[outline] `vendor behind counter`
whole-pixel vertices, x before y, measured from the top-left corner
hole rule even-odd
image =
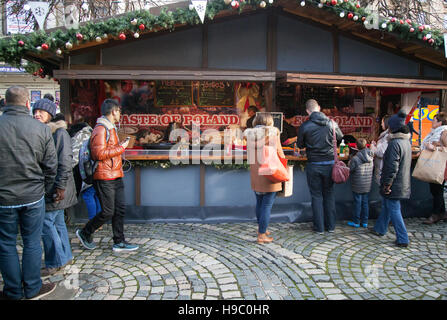
[[[284,146],[293,146],[293,145],[297,140],[297,128],[292,125],[291,122],[292,124],[294,118],[294,114],[290,112],[286,112],[284,115],[283,128],[280,138],[281,144]]]

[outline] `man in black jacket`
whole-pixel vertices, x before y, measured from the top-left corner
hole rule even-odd
[[[411,194],[411,168],[412,154],[410,140],[411,133],[409,129],[405,124],[405,114],[400,112],[391,117],[388,122],[390,133],[388,146],[383,157],[383,165],[380,183],[380,192],[382,196],[382,209],[373,230],[370,231],[377,236],[382,236],[387,233],[390,220],[396,232],[396,245],[400,247],[407,247],[409,242],[408,236],[404,221],[402,216],[400,200],[405,199],[409,199]]]
[[[4,114],[0,118],[0,266],[4,283],[3,292],[0,292],[0,298],[18,300],[24,297],[31,299],[43,297],[55,289],[55,284],[51,283],[42,284],[40,276],[40,270],[42,254],[41,240],[42,228],[45,212],[45,206],[44,195],[49,193],[55,179],[57,167],[57,160],[54,144],[49,127],[38,122],[29,115],[30,106],[28,90],[20,86],[13,86],[6,91]],[[19,261],[16,245],[19,225],[23,243],[22,267]]]
[[[340,141],[343,135],[337,124],[329,119],[326,115],[320,112],[321,108],[316,100],[311,99],[306,102],[306,112],[310,115],[308,120],[303,123],[299,128],[297,144],[298,148],[306,148],[306,153],[308,162],[306,168],[307,181],[312,200],[313,222],[313,231],[323,234],[325,230],[329,232],[334,232],[336,215],[333,182],[331,173],[334,162],[333,130],[335,125],[336,140]]]

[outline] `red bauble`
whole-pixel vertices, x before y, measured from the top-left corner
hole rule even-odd
[[[235,9],[239,8],[240,5],[238,1],[232,1],[231,4],[232,8]]]
[[[407,24],[411,24],[411,20],[409,19],[407,19],[406,22]]]
[[[360,4],[358,2],[356,5],[356,8],[360,8]]]
[[[337,4],[337,0],[332,0],[331,3],[332,5],[336,5]]]
[[[353,14],[352,13],[348,13],[347,17],[349,18],[347,19],[352,19],[353,18]]]
[[[44,72],[43,68],[40,68],[39,71],[40,75],[41,74]]]
[[[143,31],[144,29],[145,31],[145,25],[144,24],[140,24],[139,26],[139,30]]]
[[[409,31],[412,33],[416,30],[412,27],[412,29],[411,27]]]
[[[396,22],[396,18],[393,17],[391,20],[392,23]]]
[[[405,21],[401,20],[399,22],[401,25],[405,23],[403,22]]]
[[[48,44],[44,43],[41,45],[41,48],[44,50],[48,50],[49,48]]]
[[[418,28],[421,33],[424,29],[424,26],[419,26],[419,28]]]
[[[38,76],[38,72],[37,71],[33,73],[33,76]]]
[[[431,44],[435,43],[434,42],[434,40],[433,39],[429,39],[428,43],[429,42]]]
[[[126,40],[126,35],[123,33],[122,32],[119,36],[120,40]]]
[[[427,41],[427,37],[425,35],[423,38],[423,41]]]
[[[19,39],[18,44],[21,48],[22,47],[25,45],[24,41],[20,40]]]
[[[44,76],[46,75],[42,74],[39,76],[43,79],[46,77]]]
[[[79,33],[78,34],[77,32],[76,37],[79,41],[83,40],[83,35]]]
[[[363,17],[360,19],[364,22],[366,19],[366,17]]]

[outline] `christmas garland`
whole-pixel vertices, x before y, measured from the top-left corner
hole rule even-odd
[[[174,164],[168,160],[128,160],[132,167],[146,167],[166,169],[182,167],[194,165],[196,164],[184,164],[180,162],[178,165]],[[232,164],[216,163],[206,164],[206,166],[213,167],[219,170],[249,170],[249,164],[245,161],[241,164]],[[292,161],[288,160],[288,165],[298,167],[304,172],[306,161]]]
[[[43,31],[38,31],[27,34],[19,34],[6,38],[0,39],[0,60],[14,67],[23,68],[28,72],[41,77],[52,76],[52,70],[58,66],[44,65],[24,61],[27,51],[39,56],[48,51],[61,57],[77,46],[86,43],[95,41],[100,43],[107,39],[115,39],[124,41],[129,37],[139,38],[140,34],[150,31],[155,32],[162,30],[173,30],[176,25],[196,25],[201,23],[200,19],[192,5],[187,8],[179,8],[173,11],[162,10],[160,14],[156,16],[145,10],[133,11],[116,18],[111,18],[101,22],[88,22],[77,29],[59,29],[51,33],[47,33]],[[437,50],[443,50],[444,44],[443,34],[438,30],[433,30],[427,25],[420,25],[408,19],[395,17],[381,18],[369,10],[361,7],[357,1],[349,0],[297,0],[297,7],[309,5],[315,6],[321,9],[330,11],[344,19],[348,19],[362,24],[369,29],[374,26],[380,30],[398,33],[401,38],[406,40],[417,39],[424,41]],[[274,5],[274,0],[208,0],[205,17],[210,21],[219,13],[226,10],[238,10],[240,14],[246,8],[255,9],[259,7],[264,8]]]

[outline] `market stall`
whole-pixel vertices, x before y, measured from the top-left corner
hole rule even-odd
[[[441,94],[447,87],[445,75],[447,64],[441,39],[433,32],[432,41],[398,37],[394,32],[365,28],[361,10],[352,1],[334,5],[317,6],[320,2],[308,1],[304,7],[295,1],[283,0],[262,6],[259,1],[249,1],[238,11],[222,0],[208,2],[206,23],[180,16],[193,14],[186,3],[178,3],[178,12],[160,14],[163,22],[148,19],[146,14],[133,13],[109,19],[114,23],[87,26],[76,33],[76,40],[54,38],[65,47],[60,54],[28,52],[27,57],[41,63],[45,69],[61,82],[61,109],[72,122],[80,116],[93,124],[98,115],[101,102],[108,97],[121,102],[123,114],[119,124],[120,136],[132,136],[132,148],[126,149],[126,219],[137,222],[156,221],[206,222],[254,221],[254,198],[247,169],[245,147],[241,135],[248,122],[250,105],[258,111],[283,112],[288,121],[286,126],[298,128],[305,119],[304,102],[310,98],[317,99],[326,114],[338,122],[344,134],[353,138],[365,137],[371,142],[379,133],[378,119],[388,112],[388,101],[392,103],[392,113],[401,106],[412,112],[414,120],[434,114],[434,108],[427,114],[426,109],[446,103]],[[294,194],[290,197],[277,199],[272,212],[272,221],[311,221],[311,203],[304,170],[306,163],[305,150],[297,150],[291,141],[285,148],[287,157],[294,166]],[[424,216],[431,206],[429,192],[424,183],[413,180],[413,197],[403,205],[405,216]],[[336,185],[337,215],[340,220],[350,217],[352,199],[350,184]],[[376,217],[381,202],[375,185],[370,198],[371,218]],[[114,36],[105,30],[111,25],[127,25]],[[77,218],[84,221],[87,217],[82,202],[78,205]],[[352,7],[350,18],[343,18],[338,13]],[[175,145],[177,163],[170,162],[171,150]],[[407,96],[408,90],[421,93],[416,100]],[[176,128],[187,134],[174,135]],[[224,131],[231,132],[226,141]],[[425,36],[428,31],[415,31]],[[413,109],[414,103],[422,107]]]

